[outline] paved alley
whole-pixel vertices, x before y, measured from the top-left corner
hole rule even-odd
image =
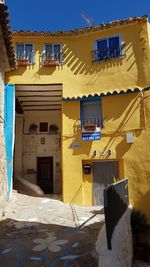
[[[97,267],[97,256],[95,250],[95,243],[98,233],[104,222],[104,216],[102,211],[102,207],[82,207],[66,204],[58,200],[46,198],[33,197],[17,193],[13,193],[12,201],[9,204],[5,210],[3,219],[0,223],[1,230],[0,235],[0,266],[3,267],[61,267]]]

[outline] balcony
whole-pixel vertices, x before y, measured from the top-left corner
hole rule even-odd
[[[125,45],[121,45],[123,46],[119,46],[108,48],[104,48],[99,50],[95,50],[91,51],[92,61],[93,63],[98,62],[109,60],[111,60],[119,58],[123,58],[125,55],[125,50],[124,52]]]
[[[92,117],[93,118],[89,118],[83,119],[81,120],[81,124],[82,132],[91,132],[100,131],[101,128],[103,128],[102,124],[102,120],[100,118],[96,118]]]
[[[62,53],[58,52],[54,52],[56,53],[43,53],[43,55],[41,57],[41,64],[44,66],[49,66],[47,67],[54,66],[58,66],[62,64]]]
[[[34,53],[32,52],[17,52],[17,65],[20,66],[26,66],[32,64],[34,64]]]

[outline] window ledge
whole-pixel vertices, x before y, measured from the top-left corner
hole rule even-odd
[[[123,60],[121,59],[125,58],[126,55],[121,55],[123,56],[114,57],[110,57],[103,59],[94,59],[93,58],[92,63],[98,63],[112,61],[119,60]]]
[[[20,66],[24,66],[35,65],[35,62],[29,62],[29,60],[23,60],[17,59],[17,65]]]

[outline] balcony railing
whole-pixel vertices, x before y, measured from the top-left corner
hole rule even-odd
[[[92,58],[92,62],[98,62],[102,61],[115,59],[117,58],[121,58],[125,56],[125,50],[124,52],[125,45],[121,45],[123,46],[118,46],[109,48],[105,48],[97,50],[95,50],[91,51]]]
[[[27,52],[23,51],[25,52],[17,52],[17,56],[16,54],[17,58],[17,61],[18,65],[25,65],[34,64],[34,53],[32,52]]]
[[[58,66],[62,64],[62,53],[60,52],[49,53],[47,52],[48,53],[43,53],[41,57],[41,64],[45,66]]]
[[[101,118],[92,117],[90,118],[81,119],[80,122],[82,131],[93,131],[100,130],[100,128],[103,128],[103,123]]]

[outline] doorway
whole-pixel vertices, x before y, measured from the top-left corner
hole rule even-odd
[[[94,205],[104,205],[104,201],[103,192],[106,187],[114,182],[114,180],[118,180],[119,178],[119,174],[118,161],[114,161],[105,161],[93,162],[93,199]]]
[[[48,194],[53,193],[53,157],[38,157],[37,160],[37,183],[39,187],[43,190],[44,194]]]

